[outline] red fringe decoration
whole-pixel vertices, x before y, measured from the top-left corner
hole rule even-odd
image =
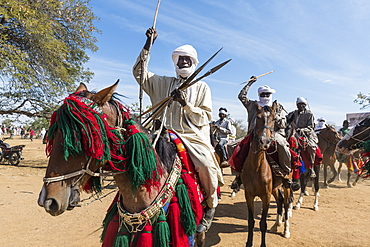
[[[140,234],[137,242],[136,247],[153,247],[153,240],[152,231],[152,227],[150,224],[150,222],[148,222],[146,226],[145,226],[143,230]]]
[[[110,222],[107,228],[102,245],[102,247],[112,247],[115,241],[116,237],[119,227],[119,217],[117,213]]]
[[[243,167],[244,162],[246,159],[249,152],[250,146],[251,134],[249,134],[241,141],[239,143],[235,148],[233,153],[230,158],[228,162],[233,170],[238,171],[236,172],[241,172]]]
[[[203,208],[202,208],[200,199],[198,195],[198,191],[195,179],[191,176],[188,173],[185,169],[182,169],[182,173],[181,177],[183,181],[187,188],[190,201],[192,209],[194,213],[197,226],[198,225],[198,223],[199,225],[203,215]]]
[[[171,200],[170,205],[168,211],[167,221],[169,225],[171,234],[171,241],[172,239],[171,245],[174,247],[187,247],[189,246],[188,237],[186,234],[184,229],[181,223],[180,216],[180,209],[178,201],[178,198],[174,195]]]

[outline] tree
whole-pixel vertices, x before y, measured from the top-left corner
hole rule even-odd
[[[357,96],[357,97],[354,101],[354,102],[359,104],[362,105],[361,109],[364,109],[369,107],[370,105],[370,95],[366,95],[360,92]]]
[[[93,26],[93,21],[97,19],[93,14],[88,6],[89,1],[73,0],[0,0],[0,77],[2,81],[0,88],[0,115],[25,115],[29,117],[41,117],[48,118],[57,107],[60,101],[68,92],[72,92],[78,82],[89,82],[93,74],[89,69],[82,67],[89,60],[85,50],[97,51],[95,44],[97,40],[92,34],[99,31]]]
[[[235,126],[236,130],[236,139],[243,138],[247,135],[247,129],[243,124],[244,121],[240,119],[238,119],[234,121],[233,125]]]

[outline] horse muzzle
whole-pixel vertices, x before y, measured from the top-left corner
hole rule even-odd
[[[58,183],[53,183],[48,185],[43,185],[42,189],[39,195],[38,201],[38,205],[44,208],[46,212],[53,216],[57,216],[63,213],[67,210],[71,210],[79,204],[80,200],[80,194],[79,189],[77,185],[73,186],[62,186],[63,190],[55,190],[55,186],[50,186]]]

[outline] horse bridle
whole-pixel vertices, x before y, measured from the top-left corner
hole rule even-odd
[[[101,172],[97,173],[89,169],[92,159],[91,155],[90,157],[85,157],[88,159],[87,160],[83,169],[70,173],[67,174],[49,178],[45,177],[43,178],[43,182],[47,184],[47,185],[54,182],[63,181],[74,177],[81,176],[73,183],[72,187],[73,186],[78,183],[77,182],[81,180],[84,175],[87,174],[93,177],[103,177],[114,176],[118,174],[125,173],[120,171],[110,172]],[[123,126],[122,114],[118,105],[114,100],[112,104],[114,106],[117,111],[117,122],[115,128],[120,131],[125,130],[122,126]]]

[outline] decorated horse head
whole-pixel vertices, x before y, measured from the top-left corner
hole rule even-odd
[[[162,244],[171,242],[181,244],[192,243],[196,227],[202,218],[201,195],[195,175],[183,161],[187,159],[184,147],[175,134],[164,131],[167,135],[156,138],[155,150],[151,142],[155,138],[132,119],[128,110],[120,103],[112,97],[118,82],[112,86],[95,93],[89,92],[85,85],[81,84],[76,91],[65,99],[62,106],[53,114],[48,134],[47,152],[49,159],[42,189],[37,203],[50,214],[55,216],[72,209],[78,204],[80,191],[94,192],[99,194],[101,189],[100,176],[113,176],[119,190],[103,222],[104,228],[102,238],[103,246],[126,246],[122,243],[131,242],[140,247],[153,240]]]
[[[355,126],[341,139],[337,145],[337,148],[339,152],[348,154],[351,150],[355,150],[361,147],[361,145],[365,142],[369,140],[370,140],[370,116],[368,116],[368,117],[359,122],[356,126]]]

